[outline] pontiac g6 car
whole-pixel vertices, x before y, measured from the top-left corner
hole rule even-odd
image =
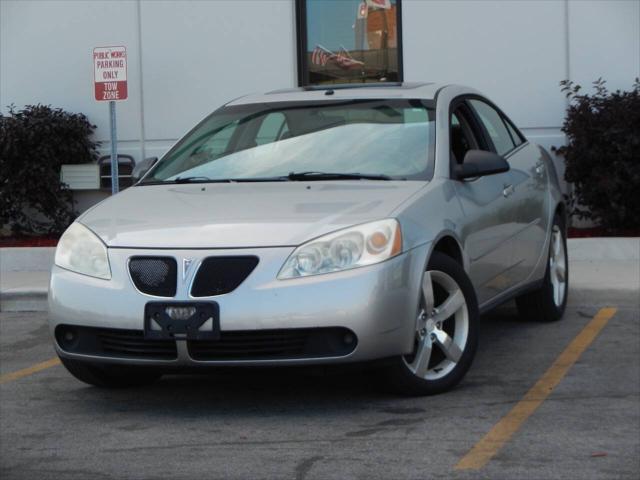
[[[464,86],[424,84],[296,89],[243,97],[227,104],[208,116],[144,173],[135,185],[86,212],[64,233],[58,245],[50,283],[49,316],[56,350],[66,368],[81,381],[110,388],[155,382],[163,373],[222,367],[297,365],[366,362],[378,366],[381,377],[402,393],[418,395],[443,392],[459,382],[470,367],[476,349],[480,314],[514,297],[521,315],[533,320],[554,321],[564,315],[568,286],[564,204],[552,160],[543,149],[529,142],[504,113],[480,93]]]

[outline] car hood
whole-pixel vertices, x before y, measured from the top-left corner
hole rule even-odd
[[[402,203],[427,183],[416,181],[334,181],[330,182],[294,182],[164,185],[153,185],[132,187],[104,201],[84,214],[79,221],[96,233],[108,246],[138,248],[231,248],[296,246],[320,235],[356,224],[388,217]]]

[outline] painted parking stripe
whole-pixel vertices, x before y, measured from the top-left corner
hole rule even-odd
[[[477,470],[485,466],[501,449],[545,400],[559,383],[574,364],[606,325],[616,312],[616,308],[607,307],[600,310],[595,316],[571,342],[539,380],[513,408],[510,412],[499,421],[455,466],[455,470]]]
[[[57,357],[31,366],[27,368],[6,374],[0,375],[0,384],[2,384],[22,378],[41,371],[55,366],[60,364],[60,361]]]

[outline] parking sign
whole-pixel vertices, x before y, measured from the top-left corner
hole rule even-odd
[[[127,87],[127,59],[126,48],[123,46],[113,46],[109,47],[96,47],[93,51],[94,75],[94,83],[95,99],[98,101],[117,101],[127,99],[128,94]]]

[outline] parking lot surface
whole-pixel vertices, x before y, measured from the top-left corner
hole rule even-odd
[[[151,387],[110,391],[89,387],[73,379],[55,360],[44,313],[0,313],[0,478],[103,479],[191,478],[224,479],[290,478],[294,479],[399,478],[583,479],[640,478],[640,327],[638,291],[583,290],[572,290],[565,319],[553,324],[529,323],[519,319],[512,304],[482,318],[480,346],[474,365],[459,387],[443,395],[421,398],[402,398],[381,390],[375,375],[367,372],[307,370],[228,372],[202,376],[167,376]],[[612,315],[576,354],[575,363],[563,364],[562,355],[605,306]],[[518,408],[532,406],[531,398],[522,400],[541,377],[543,392],[527,418],[518,418]],[[513,429],[500,446],[482,439],[499,424]],[[465,468],[465,462],[481,449],[495,448],[494,454],[480,466]],[[566,370],[553,389],[543,382],[551,366]]]

